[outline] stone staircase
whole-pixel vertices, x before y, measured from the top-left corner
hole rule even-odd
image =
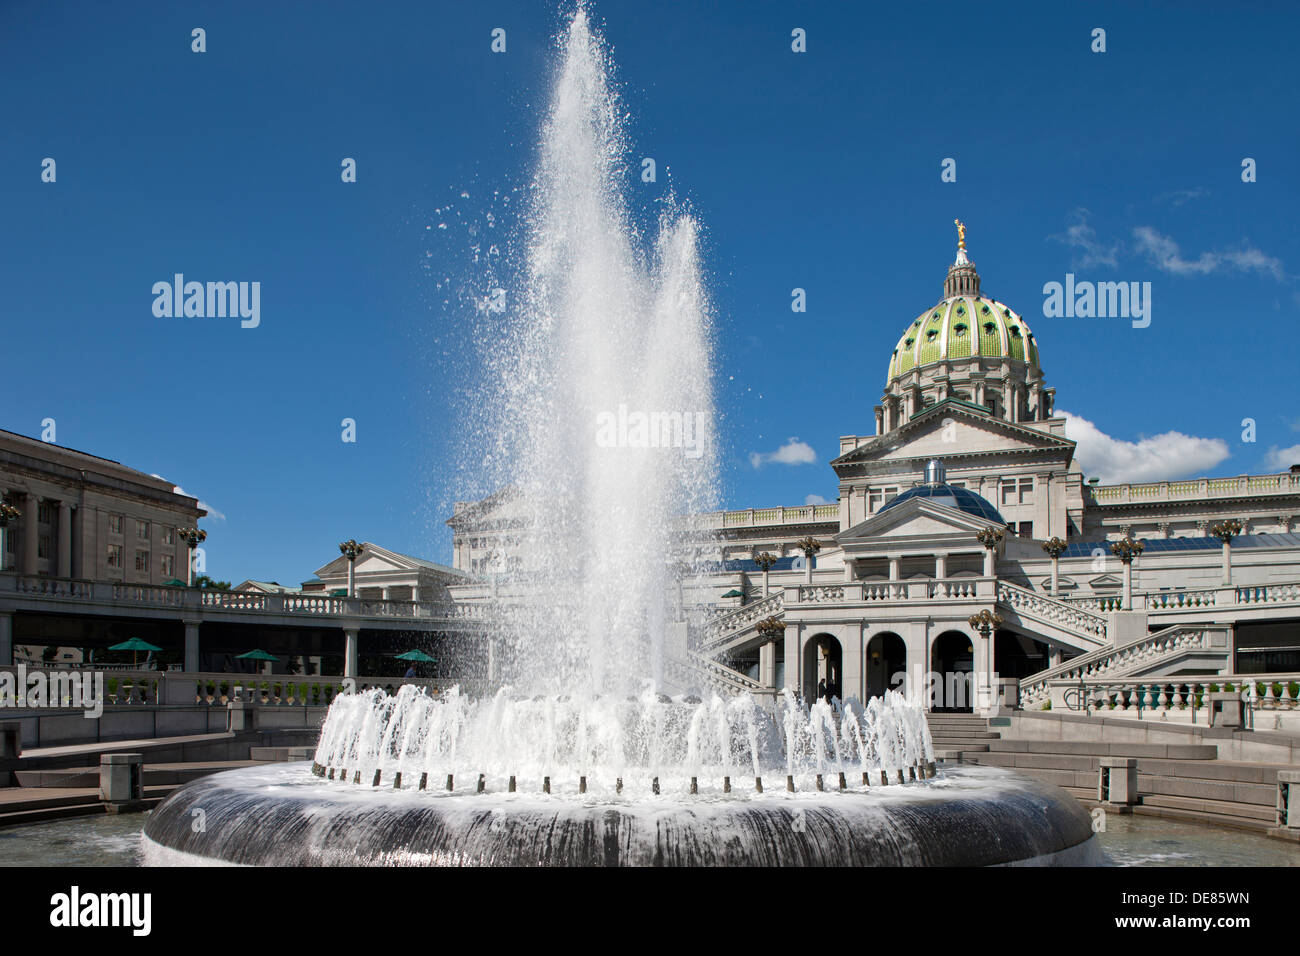
[[[1098,803],[1098,778],[1100,757],[1136,757],[1141,805],[1134,811],[1140,814],[1171,818],[1263,833],[1276,824],[1277,770],[1296,768],[1288,764],[1218,760],[1218,747],[1212,744],[1178,744],[1029,739],[1004,739],[981,718],[965,715],[937,715],[929,716],[937,757],[946,761],[1008,768],[1062,788],[1090,807]]]

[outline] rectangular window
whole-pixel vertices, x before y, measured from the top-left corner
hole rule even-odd
[[[122,524],[123,520],[121,515],[109,515],[108,519],[109,533],[119,535],[122,533]]]
[[[1016,479],[1004,479],[1000,484],[1001,505],[1020,505],[1031,504],[1033,499],[1033,477],[1028,477]]]
[[[174,556],[170,555],[161,555],[161,574],[167,577],[174,577]]]
[[[175,529],[171,527],[165,527],[162,532],[162,543],[166,545],[174,545]]]
[[[121,545],[109,544],[107,547],[107,567],[121,569],[123,566],[123,549]]]
[[[1018,528],[1018,536],[1022,538],[1033,538],[1033,521],[1026,521],[1024,522],[1020,522]]]
[[[137,572],[148,573],[149,569],[149,558],[150,552],[146,551],[138,550],[135,553],[135,569]]]
[[[38,539],[38,547],[37,552],[39,558],[44,558],[48,559],[51,555],[51,536],[47,534],[41,534]]]
[[[142,540],[149,540],[150,523],[146,521],[136,521],[137,539]]]
[[[38,502],[38,523],[48,525],[52,523],[54,510],[53,502],[45,501]]]

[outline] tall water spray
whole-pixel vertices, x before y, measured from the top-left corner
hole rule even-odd
[[[608,52],[581,5],[557,40],[559,61],[530,189],[525,264],[504,318],[479,407],[495,433],[491,480],[515,495],[506,507],[520,520],[515,587],[498,597],[502,618],[495,655],[499,675],[521,690],[556,693],[634,693],[642,678],[662,679],[662,638],[672,618],[676,577],[693,572],[680,561],[682,518],[715,506],[716,458],[713,438],[712,351],[709,307],[702,281],[697,221],[668,204],[649,250],[644,247],[626,196],[635,174],[629,169],[623,107],[613,86]]]

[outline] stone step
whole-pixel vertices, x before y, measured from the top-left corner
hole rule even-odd
[[[1167,796],[1228,804],[1259,806],[1272,811],[1276,808],[1277,792],[1276,785],[1268,785],[1222,781],[1211,781],[1144,774],[1139,763],[1138,791],[1145,798],[1149,795]]]
[[[1157,808],[1166,808],[1212,814],[1219,817],[1247,820],[1266,826],[1274,826],[1276,822],[1276,807],[1260,807],[1230,802],[1160,794],[1142,794],[1142,806]]]
[[[1213,745],[1187,744],[1112,743],[1088,741],[1049,741],[1018,739],[1000,739],[990,743],[990,750],[996,752],[1049,753],[1078,755],[1163,758],[1185,760],[1215,760],[1219,749]]]
[[[945,749],[980,748],[986,751],[990,749],[991,744],[998,738],[934,737],[933,741],[935,748],[944,747]]]
[[[1138,806],[1135,812],[1139,815],[1183,821],[1261,833],[1266,832],[1274,826],[1273,821],[1265,822],[1245,817],[1157,805],[1147,806]]]
[[[49,770],[18,770],[13,772],[16,786],[26,788],[98,788],[100,784],[100,767],[84,767]],[[217,772],[248,765],[248,761],[220,761],[204,763],[149,765],[143,767],[142,783],[145,787],[156,786],[178,786]]]

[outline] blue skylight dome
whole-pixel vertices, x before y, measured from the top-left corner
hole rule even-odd
[[[992,504],[980,495],[965,488],[942,483],[935,483],[918,486],[900,494],[882,507],[878,513],[882,513],[912,498],[928,498],[938,504],[979,517],[1001,528],[1006,527],[1006,521]]]

